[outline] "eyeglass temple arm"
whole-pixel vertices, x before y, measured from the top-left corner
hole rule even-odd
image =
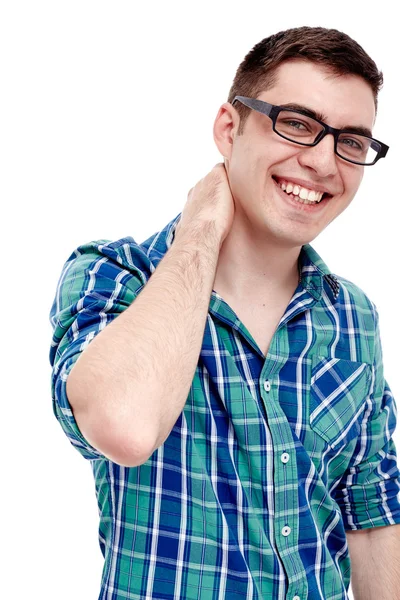
[[[267,116],[270,116],[271,111],[274,106],[264,101],[261,101],[257,99],[249,98],[241,96],[236,96],[233,101],[232,104],[237,100],[246,106],[255,110]]]

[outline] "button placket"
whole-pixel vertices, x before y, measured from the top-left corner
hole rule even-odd
[[[260,382],[261,394],[261,400],[266,412],[267,420],[271,432],[273,452],[276,468],[274,476],[274,482],[279,491],[275,490],[276,507],[275,520],[275,538],[279,554],[295,548],[297,532],[296,517],[292,517],[298,502],[296,497],[297,489],[284,489],[284,482],[296,482],[296,460],[291,460],[292,448],[294,452],[293,437],[289,424],[285,420],[285,416],[279,401],[279,385],[274,384],[277,373],[279,374],[279,365],[275,365],[275,367],[266,372]],[[298,552],[291,554],[291,561],[287,563],[284,556],[283,561],[288,568],[288,574],[290,586],[288,600],[294,600],[297,594],[299,600],[307,590],[307,583],[299,587],[299,576],[302,572],[303,567]]]

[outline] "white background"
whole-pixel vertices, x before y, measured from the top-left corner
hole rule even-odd
[[[370,12],[367,2],[201,2],[51,1],[21,2],[14,0],[2,5],[0,17],[1,103],[2,294],[3,390],[2,480],[3,522],[1,536],[8,563],[2,562],[2,590],[7,600],[25,598],[98,599],[103,561],[97,540],[98,513],[91,467],[68,442],[51,410],[49,350],[52,332],[48,316],[63,263],[77,246],[93,239],[117,239],[130,235],[141,243],[183,210],[188,190],[221,159],[213,141],[212,126],[220,105],[225,102],[239,62],[258,41],[280,30],[303,25],[333,27],[348,33],[362,45],[384,73],[385,83],[381,93],[374,135],[391,146],[387,158],[365,170],[364,181],[353,203],[312,244],[334,272],[356,282],[378,306],[385,363],[385,373],[396,399],[400,397],[398,291],[399,194],[397,189],[400,148],[398,69],[398,23],[388,2],[378,2]],[[400,448],[399,430],[394,438]]]

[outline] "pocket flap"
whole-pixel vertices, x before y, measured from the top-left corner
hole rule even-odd
[[[350,440],[359,435],[363,413],[368,395],[371,376],[371,366],[367,363],[337,358],[326,358],[313,355],[310,388],[310,426],[315,431],[333,448],[339,444],[346,445]]]

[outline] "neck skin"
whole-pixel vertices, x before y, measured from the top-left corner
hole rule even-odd
[[[298,285],[299,279],[298,259],[301,251],[301,247],[289,247],[278,244],[276,239],[267,239],[264,231],[258,234],[236,213],[229,232],[222,245],[219,256],[213,288],[221,297],[233,299],[244,305],[249,304],[269,307],[279,303],[283,295],[294,291]]]

